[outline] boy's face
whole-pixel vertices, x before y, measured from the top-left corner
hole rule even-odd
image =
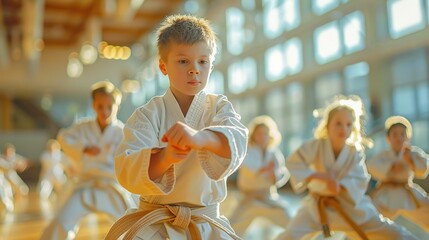
[[[183,44],[179,44],[173,41],[168,45],[168,51],[164,59],[160,59],[159,67],[163,74],[168,76],[170,83],[170,87],[175,96],[193,96],[200,92],[206,85],[212,69],[211,50],[205,42],[199,42],[192,45]]]
[[[111,95],[103,93],[97,93],[94,95],[93,104],[93,108],[96,113],[98,122],[101,124],[110,124],[112,121],[116,116],[118,110],[118,106]]]
[[[344,144],[349,137],[353,129],[354,120],[352,112],[348,110],[344,109],[335,112],[331,117],[327,126],[328,135],[331,142],[339,144]]]
[[[404,144],[404,142],[408,140],[406,133],[406,129],[404,126],[400,125],[396,125],[396,126],[391,127],[387,136],[387,140],[391,146],[394,151],[399,152],[402,148]]]

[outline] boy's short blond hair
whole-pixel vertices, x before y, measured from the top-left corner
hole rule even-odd
[[[117,105],[120,105],[122,97],[122,94],[119,89],[116,88],[113,83],[106,81],[101,81],[96,83],[91,86],[91,94],[93,101],[97,93],[101,93],[109,95],[112,97]]]
[[[216,53],[217,47],[216,40],[216,36],[210,25],[208,20],[189,15],[170,15],[162,22],[160,27],[157,32],[157,42],[158,52],[161,59],[165,60],[166,54],[168,50],[169,45],[172,41],[181,44],[186,44],[191,45],[202,41],[206,43],[210,47],[211,51],[211,57],[213,60]]]

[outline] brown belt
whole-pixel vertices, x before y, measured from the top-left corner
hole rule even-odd
[[[388,181],[384,182],[381,182],[377,187],[371,194],[372,197],[376,195],[382,188],[387,187],[400,187],[404,188],[407,192],[409,196],[410,196],[416,207],[416,208],[420,208],[420,203],[413,191],[411,187],[408,183],[409,182],[399,182]]]
[[[346,212],[339,202],[335,197],[323,196],[317,196],[318,210],[320,218],[320,221],[322,225],[322,230],[325,237],[331,237],[331,233],[329,225],[328,217],[326,207],[331,207],[335,209],[340,215],[352,228],[363,240],[367,240],[369,239],[363,231],[353,220]]]

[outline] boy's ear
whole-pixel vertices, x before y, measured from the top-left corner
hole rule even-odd
[[[164,75],[167,75],[167,72],[166,67],[164,62],[160,57],[159,62],[159,68]]]

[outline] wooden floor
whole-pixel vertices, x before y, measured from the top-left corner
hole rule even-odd
[[[37,193],[32,191],[26,198],[22,198],[15,200],[15,211],[12,213],[5,213],[3,208],[0,217],[0,240],[31,240],[40,239],[43,230],[54,216],[54,211],[52,202],[48,201],[41,201]],[[100,214],[93,214],[82,219],[81,226],[78,232],[76,239],[85,240],[93,240],[104,239],[104,237],[113,222],[107,216]]]
[[[0,206],[0,240],[39,240],[43,230],[54,216],[55,210],[52,203],[56,200],[46,201],[41,201],[37,192],[32,190],[28,196],[24,198],[15,199],[15,211],[12,213],[8,213]],[[93,214],[82,219],[79,230],[76,237],[77,240],[98,240],[103,239],[113,222],[107,216],[99,214]],[[429,208],[418,209],[418,214],[415,212],[401,212],[392,219],[396,221],[410,230],[423,239],[429,239]],[[283,229],[275,226],[269,222],[262,219],[256,219],[249,228],[244,239],[247,240],[258,240],[262,239],[267,240],[275,239],[277,235],[281,233]],[[239,193],[233,185],[229,187],[227,199],[221,204],[221,213],[226,216],[229,217],[238,204]],[[288,202],[290,207],[289,211],[293,217],[300,205],[302,195],[296,195],[288,189],[280,191],[281,198]]]
[[[55,210],[51,201],[41,201],[37,192],[32,189],[27,197],[15,200],[15,211],[12,213],[6,213],[4,209],[0,206],[0,240],[33,240],[40,239],[43,230],[54,216]],[[107,216],[101,215],[93,214],[84,218],[81,223],[76,239],[79,240],[96,240],[103,239],[113,222]],[[249,227],[245,240],[262,239],[267,240],[275,238],[283,229],[274,226],[268,222],[261,220],[257,220]],[[228,197],[221,205],[221,213],[228,217],[237,205],[237,200],[239,196],[238,192],[234,187],[230,187]],[[289,202],[293,202],[293,206],[299,206],[300,197],[290,193],[282,193],[282,197],[287,198]]]

